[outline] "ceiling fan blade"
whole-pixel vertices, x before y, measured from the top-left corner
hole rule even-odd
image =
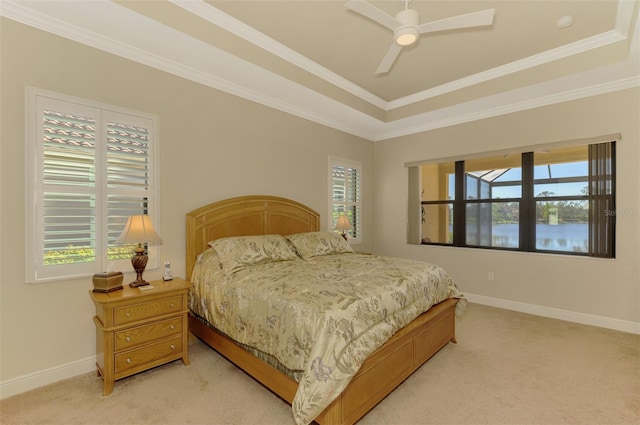
[[[375,73],[378,74],[383,74],[388,72],[402,49],[403,48],[394,42],[389,49],[382,60]]]
[[[346,7],[380,24],[393,31],[394,31],[402,25],[395,18],[374,6],[362,0],[352,0],[345,4]]]
[[[494,8],[485,10],[443,19],[422,24],[417,27],[419,34],[441,31],[481,26],[487,26],[492,24],[495,10]]]

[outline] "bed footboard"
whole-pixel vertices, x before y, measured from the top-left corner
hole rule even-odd
[[[455,342],[455,313],[456,299],[449,299],[435,306],[394,335],[389,341],[369,357],[344,391],[316,420],[320,425],[351,424],[356,422],[381,401],[416,370],[450,341]]]
[[[386,343],[368,358],[343,392],[315,421],[321,425],[342,425],[353,424],[366,414],[431,357],[450,341],[455,342],[455,309],[458,299],[448,299],[436,305],[399,331]],[[219,333],[196,317],[189,316],[189,330],[196,336],[289,403],[293,401],[298,384],[293,380],[275,368],[254,356],[225,336]]]

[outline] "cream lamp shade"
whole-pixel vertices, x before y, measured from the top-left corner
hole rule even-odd
[[[134,215],[129,217],[126,225],[120,236],[116,241],[116,244],[121,245],[136,243],[161,244],[162,240],[155,230],[151,221],[151,218],[147,215]]]
[[[135,255],[131,259],[132,264],[137,276],[136,281],[130,283],[129,286],[136,287],[150,284],[141,277],[148,261],[148,257],[142,244],[161,244],[162,240],[155,230],[148,215],[134,215],[129,217],[128,221],[120,237],[116,240],[116,244],[121,245],[133,244],[138,243],[134,251]]]
[[[346,241],[347,237],[346,232],[353,229],[348,217],[346,214],[341,214],[338,218],[338,220],[334,230],[338,230],[342,232],[341,234],[345,239]]]

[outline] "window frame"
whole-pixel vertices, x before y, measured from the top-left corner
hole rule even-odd
[[[110,269],[115,270],[132,271],[130,259],[108,259],[108,195],[122,195],[140,198],[145,207],[145,213],[151,216],[156,230],[160,231],[159,208],[159,118],[155,115],[33,87],[26,87],[25,150],[25,280],[29,283],[41,283],[82,278]],[[54,105],[58,103],[61,109],[69,113],[80,110],[91,111],[97,114],[94,160],[95,172],[95,182],[93,187],[82,187],[77,191],[95,196],[95,260],[84,263],[63,264],[44,266],[44,190],[46,186],[43,177],[43,157],[44,149],[42,145],[43,125],[38,102]],[[128,194],[126,190],[107,188],[107,120],[114,117],[129,118],[126,125],[138,125],[142,122],[148,131],[147,176],[145,188]],[[159,267],[160,248],[156,246],[148,246],[149,261],[147,265],[147,270]],[[75,189],[59,193],[75,193]]]
[[[329,231],[333,231],[336,224],[333,217],[334,206],[339,205],[344,206],[345,210],[350,207],[355,208],[357,220],[350,220],[354,230],[347,232],[348,236],[347,242],[351,245],[357,245],[362,243],[362,231],[363,227],[362,220],[362,164],[359,162],[332,156],[328,157],[328,215],[327,226]],[[333,192],[334,183],[333,172],[333,167],[342,167],[356,170],[358,175],[356,192],[358,193],[357,201],[334,201]],[[356,236],[353,236],[355,230]]]
[[[606,255],[600,251],[594,252],[591,228],[600,224],[594,223],[599,219],[591,216],[593,203],[591,194],[535,197],[534,191],[535,185],[541,181],[534,177],[534,159],[535,149],[516,152],[521,155],[522,179],[522,192],[520,198],[498,198],[482,199],[466,198],[465,187],[466,182],[465,159],[429,161],[407,164],[410,170],[415,167],[418,171],[409,173],[409,198],[416,197],[415,183],[411,183],[413,178],[421,182],[420,166],[430,164],[443,164],[455,162],[455,198],[423,201],[418,193],[420,210],[427,205],[453,204],[452,224],[453,228],[453,242],[431,242],[422,239],[421,226],[409,225],[408,243],[414,244],[514,251],[606,258],[615,259],[615,216],[611,216],[605,232],[609,251]],[[588,225],[590,230],[587,252],[536,248],[536,201],[586,201],[590,210]],[[466,210],[469,205],[484,203],[492,204],[496,202],[519,202],[519,246],[514,248],[510,247],[491,246],[467,243],[466,218]],[[608,159],[610,168],[606,176],[610,179],[611,193],[607,194],[609,205],[615,205],[616,157],[616,143],[619,138],[608,137],[609,141],[602,141],[608,139],[598,139],[598,142],[589,141],[570,143],[574,146],[586,146],[590,149],[588,167],[592,160],[591,151],[593,147],[607,145],[610,152]],[[415,208],[409,208],[409,223],[415,222],[415,215],[419,214]],[[584,176],[553,178],[557,182],[561,180],[571,181]],[[545,148],[552,149],[567,146],[562,144],[558,146],[545,145]],[[418,192],[422,191],[421,183],[418,183]],[[418,236],[413,236],[412,232],[418,232]],[[479,156],[474,156],[467,159],[474,159]],[[594,180],[603,180],[602,176]],[[510,152],[504,156],[514,154]],[[487,152],[487,156],[493,155]]]

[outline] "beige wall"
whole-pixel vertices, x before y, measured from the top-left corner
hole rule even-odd
[[[483,120],[376,143],[374,147],[374,209],[375,249],[377,253],[425,260],[443,265],[452,275],[464,292],[489,298],[594,316],[624,322],[640,322],[640,151],[639,115],[640,89],[622,91]],[[407,197],[407,162],[470,155],[482,152],[606,135],[621,132],[622,139],[617,146],[617,209],[627,213],[617,218],[617,259],[611,260],[555,255],[507,252],[503,251],[406,245]],[[487,272],[495,272],[495,281],[487,281]]]
[[[267,194],[291,198],[310,206],[321,214],[321,225],[326,228],[328,205],[328,155],[363,162],[363,243],[358,249],[369,250],[372,245],[372,143],[274,110],[10,21],[2,18],[0,31],[2,72],[1,79],[0,231],[2,236],[0,243],[0,382],[95,357],[95,333],[92,318],[94,311],[88,293],[92,286],[90,278],[43,284],[27,284],[24,277],[25,129],[25,86],[31,86],[155,114],[160,118],[161,191],[160,233],[164,241],[161,251],[162,260],[171,260],[174,276],[184,276],[185,248],[185,213],[204,204],[229,197],[252,194]],[[145,272],[146,278],[160,278],[160,269]],[[125,279],[134,278],[129,272]]]
[[[26,284],[24,277],[24,151],[25,86],[31,86],[156,114],[160,117],[161,157],[161,210],[162,260],[171,260],[176,277],[184,275],[184,214],[203,204],[233,196],[259,193],[290,197],[320,211],[324,227],[327,215],[327,157],[331,155],[363,162],[364,242],[360,250],[427,260],[446,266],[465,292],[639,323],[638,296],[640,221],[637,214],[618,218],[618,258],[612,261],[583,258],[406,245],[407,172],[405,162],[622,132],[623,138],[618,147],[618,206],[620,210],[639,211],[639,174],[638,90],[630,90],[386,141],[375,144],[170,75],[1,18],[0,23],[1,96],[0,117],[0,383],[78,363],[87,365],[95,354],[93,308],[87,293],[91,287],[90,278],[44,284]],[[158,279],[160,270],[149,270],[144,276]],[[495,272],[495,281],[487,283],[486,272]]]

